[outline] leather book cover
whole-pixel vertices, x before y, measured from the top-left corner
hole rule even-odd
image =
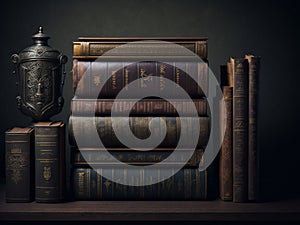
[[[93,60],[102,55],[114,49],[114,56],[118,55],[121,56],[125,54],[124,49],[119,53],[115,48],[125,44],[131,43],[131,48],[141,48],[139,41],[152,41],[156,42],[155,48],[149,42],[147,45],[143,44],[143,48],[144,48],[147,54],[160,55],[162,51],[167,51],[171,53],[176,50],[177,55],[179,50],[177,47],[175,50],[168,45],[161,42],[159,48],[157,45],[157,41],[170,42],[184,47],[198,55],[201,59],[206,60],[208,56],[207,45],[207,38],[153,38],[149,37],[139,38],[100,38],[86,37],[82,37],[77,40],[73,42],[73,59],[84,59]]]
[[[245,56],[249,63],[249,138],[248,169],[248,200],[253,201],[258,200],[258,162],[257,141],[257,128],[258,94],[258,83],[260,67],[260,57],[251,55],[247,55]]]
[[[6,152],[5,156],[6,170],[6,202],[30,202],[34,200],[34,144],[33,142],[34,132],[32,128],[20,128],[16,127],[12,129],[5,132],[5,146]]]
[[[133,81],[139,79],[139,83],[135,86],[133,88],[141,91],[150,84],[157,85],[162,93],[165,89],[164,78],[173,81],[173,86],[168,88],[172,89],[172,93],[170,93],[170,97],[175,98],[179,98],[182,96],[178,96],[178,87],[182,88],[193,98],[200,98],[204,97],[208,90],[208,77],[209,71],[208,64],[203,62],[199,63],[181,62],[172,63],[172,65],[155,61],[151,61],[135,63],[113,62],[97,62],[81,61],[75,59],[73,62],[73,85],[74,95],[78,98],[88,99],[89,98],[114,98],[124,87],[126,92],[128,89],[128,84]],[[188,74],[198,74],[195,82]],[[160,77],[159,83],[154,83],[152,77]],[[129,96],[130,98],[139,96],[139,92],[136,92],[136,96]],[[180,69],[180,68],[184,68],[187,73]]]
[[[233,145],[232,147],[233,140],[232,125],[233,113],[232,109],[233,93],[233,88],[228,86],[223,86],[223,92],[225,104],[225,112],[222,112],[221,118],[222,118],[221,126],[225,126],[225,132],[223,142],[221,147],[220,156],[220,196],[222,200],[228,201],[232,201],[233,197]]]
[[[35,194],[36,202],[46,203],[59,202],[64,199],[65,185],[65,126],[63,122],[39,122],[35,124],[35,161],[36,165],[35,170]]]
[[[91,99],[81,99],[73,98],[71,101],[71,107],[72,115],[77,116],[82,116],[91,115],[91,110],[95,108],[95,116],[107,116],[111,115],[112,111],[117,115],[122,115],[123,112],[131,108],[130,116],[178,116],[176,109],[180,109],[187,116],[193,115],[192,114],[191,104],[187,104],[186,100],[182,99],[172,99],[170,102],[163,99],[151,99],[149,98],[140,100],[135,103],[135,99],[124,99],[117,101],[114,104],[115,99],[97,99],[96,101]],[[206,99],[193,99],[193,102],[199,116],[207,116],[207,103]],[[115,107],[112,105],[115,104]]]
[[[249,74],[248,63],[247,59],[243,58],[239,58],[233,59],[232,57],[231,61],[233,68],[233,134],[233,202],[244,202],[248,200],[248,88]]]
[[[166,129],[167,127],[166,135],[159,147],[176,147],[179,140],[181,130],[180,117],[129,117],[129,124],[130,127],[133,133],[137,137],[141,139],[146,138],[151,134],[148,128],[149,122],[154,123],[154,127],[156,128],[156,132],[162,132],[162,123],[166,123]],[[85,145],[79,147],[96,147],[91,145],[93,142],[89,133],[94,131],[93,126],[94,122],[92,117],[83,117],[71,116],[69,122],[69,140],[70,144],[76,146],[76,143],[74,135],[74,129],[80,129],[76,132],[84,131],[85,137],[82,144]],[[113,130],[112,124],[111,117],[95,117],[95,123],[97,128],[98,134],[100,138],[105,147],[124,147],[120,141],[116,136]],[[186,130],[193,133],[191,124],[199,123],[200,127],[200,132],[197,147],[201,147],[206,145],[209,137],[210,131],[210,122],[209,117],[185,117],[187,122],[186,126]],[[122,117],[114,117],[121,122],[116,124],[123,124],[122,120],[127,120],[128,118]],[[160,120],[162,119],[166,122]]]

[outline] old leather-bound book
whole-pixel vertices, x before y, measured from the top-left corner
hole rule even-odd
[[[63,122],[39,122],[35,124],[35,161],[36,165],[35,170],[35,197],[37,202],[42,202],[46,203],[51,202],[58,202],[62,201],[64,197],[65,181],[65,126]]]
[[[248,63],[247,59],[243,58],[231,58],[231,62],[233,67],[233,129],[233,202],[244,202],[248,200],[248,90],[249,72]]]
[[[34,198],[34,154],[33,133],[34,133],[32,128],[20,128],[16,127],[12,129],[5,132],[6,156],[6,198],[7,202],[31,202]]]

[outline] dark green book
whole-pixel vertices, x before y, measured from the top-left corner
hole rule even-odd
[[[201,172],[197,169],[193,169],[185,168],[180,170],[173,176],[161,182],[155,184],[144,186],[137,186],[140,184],[147,182],[147,179],[152,179],[152,176],[156,176],[162,178],[165,176],[164,169],[156,170],[147,170],[142,168],[131,173],[126,169],[116,168],[112,169],[108,168],[96,169],[99,173],[112,176],[117,179],[120,177],[124,178],[135,184],[136,186],[132,186],[124,185],[113,182],[98,174],[95,170],[88,168],[75,168],[73,171],[73,184],[74,196],[76,200],[202,200],[211,199],[215,194],[210,192],[213,188],[213,183],[209,176],[213,176],[213,174],[209,174],[209,170]]]
[[[52,202],[58,202],[62,201],[64,197],[65,183],[65,126],[63,122],[39,122],[35,124],[35,191],[36,201],[39,202],[49,203]]]

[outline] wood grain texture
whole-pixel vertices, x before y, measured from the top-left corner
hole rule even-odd
[[[300,199],[285,200],[261,203],[248,203],[240,204],[229,202],[224,202],[219,200],[211,201],[118,201],[78,201],[55,204],[39,204],[34,202],[30,203],[6,203],[4,199],[4,187],[2,184],[0,195],[0,221],[94,221],[296,221],[300,222]]]

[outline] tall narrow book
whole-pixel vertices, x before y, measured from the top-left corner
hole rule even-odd
[[[247,201],[248,197],[248,88],[249,72],[248,63],[247,59],[243,58],[239,58],[235,59],[231,58],[231,61],[233,69],[233,130],[233,198],[233,202],[243,202]]]
[[[16,127],[12,129],[5,132],[6,156],[6,202],[31,202],[34,198],[34,153],[33,134],[34,132],[32,128],[20,128]]]
[[[58,202],[62,201],[64,197],[65,181],[65,148],[64,144],[65,136],[65,126],[63,122],[40,122],[35,124],[35,161],[36,165],[35,170],[35,185],[35,189],[36,201],[43,203]]]
[[[232,180],[233,176],[233,154],[232,141],[233,143],[232,134],[232,108],[233,92],[233,88],[228,86],[223,86],[223,92],[225,104],[225,112],[222,112],[221,117],[223,122],[221,122],[221,126],[224,126],[225,132],[223,142],[221,147],[220,156],[220,198],[225,201],[232,201],[233,195],[232,196],[233,186]]]
[[[249,63],[249,129],[249,140],[248,149],[249,147],[248,154],[248,200],[253,201],[258,200],[258,168],[257,135],[257,115],[258,107],[257,109],[258,101],[258,82],[260,66],[260,57],[255,56],[251,55],[247,55],[245,56]]]

